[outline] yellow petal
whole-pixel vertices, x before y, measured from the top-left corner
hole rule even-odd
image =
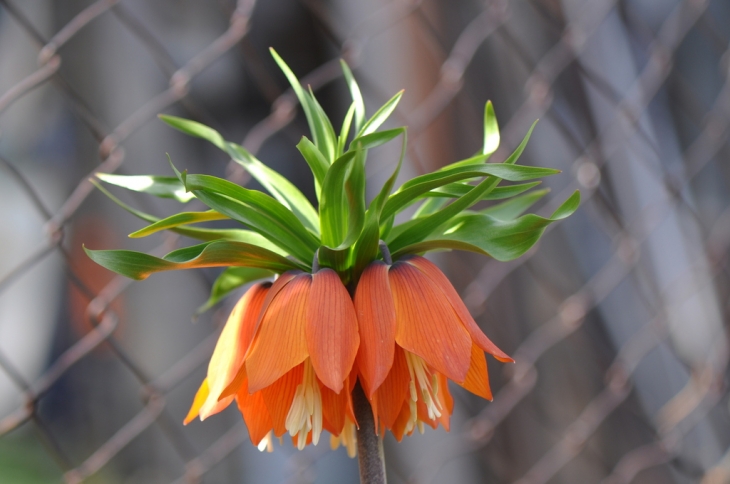
[[[209,390],[209,396],[200,411],[201,420],[221,410],[218,399],[226,387],[231,384],[242,365],[246,351],[254,335],[254,329],[266,295],[269,291],[270,283],[260,283],[252,286],[237,303],[230,315],[220,335],[208,367],[207,379]]]
[[[209,393],[209,389],[207,379],[204,379],[197,392],[195,396],[191,407],[188,413],[183,422],[185,426],[186,425],[196,418],[199,414],[200,409],[208,397]]]

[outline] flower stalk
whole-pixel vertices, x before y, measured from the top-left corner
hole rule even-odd
[[[386,477],[382,435],[376,434],[376,424],[373,415],[372,408],[359,382],[352,391],[354,412],[359,424],[357,432],[357,442],[360,477],[361,484],[386,484]]]

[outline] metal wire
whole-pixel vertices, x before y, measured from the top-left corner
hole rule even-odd
[[[712,289],[720,302],[727,299],[730,282],[727,259],[730,248],[730,209],[724,196],[722,209],[709,214],[690,196],[710,166],[726,188],[730,174],[720,161],[727,152],[730,127],[729,23],[716,23],[711,12],[722,0],[678,0],[658,25],[631,30],[639,64],[631,82],[621,90],[584,60],[594,34],[615,15],[629,27],[645,20],[632,1],[590,0],[578,8],[537,0],[510,2],[499,0],[480,3],[468,18],[460,18],[450,34],[430,21],[446,7],[435,1],[386,1],[367,17],[346,28],[342,12],[323,2],[308,0],[299,2],[331,44],[327,61],[302,78],[315,92],[340,79],[339,56],[345,58],[355,70],[368,65],[367,46],[396,29],[415,30],[427,45],[432,83],[417,103],[397,109],[396,116],[408,124],[411,138],[428,144],[426,133],[470,96],[480,79],[486,44],[494,55],[514,63],[511,83],[520,83],[522,96],[502,129],[503,145],[494,157],[504,158],[535,118],[546,117],[573,158],[564,164],[568,179],[547,201],[544,211],[580,187],[584,204],[578,215],[612,242],[608,255],[589,275],[574,270],[572,285],[552,283],[563,278],[558,267],[544,265],[539,247],[510,264],[488,261],[460,280],[465,301],[478,321],[491,329],[489,305],[520,281],[532,280],[532,294],[550,291],[553,300],[530,326],[498,333],[518,363],[496,378],[495,401],[479,406],[448,440],[437,441],[407,465],[391,463],[389,471],[396,482],[444,482],[442,471],[452,460],[466,456],[491,462],[525,443],[530,451],[484,473],[498,483],[589,482],[587,475],[607,484],[639,482],[643,472],[654,469],[685,483],[683,446],[688,435],[720,414],[727,418],[727,355],[688,362],[672,342],[671,308],[695,296],[692,292],[631,322],[635,335],[618,345],[596,336],[603,321],[599,311],[624,283],[649,279],[647,242],[680,210],[699,228],[698,255],[673,285],[693,278],[695,269],[707,263]],[[206,362],[217,336],[213,333],[158,375],[149,375],[144,363],[120,342],[117,334],[126,317],[114,303],[130,289],[131,281],[114,276],[99,292],[86,287],[63,241],[76,215],[84,210],[94,189],[84,174],[61,204],[50,206],[14,162],[13,155],[0,156],[0,167],[45,222],[45,233],[28,256],[0,275],[0,291],[6,291],[47,258],[61,254],[70,283],[89,298],[85,316],[93,326],[51,361],[41,375],[29,382],[0,350],[0,372],[13,381],[25,403],[0,419],[0,440],[17,429],[30,427],[69,483],[81,482],[112,465],[116,456],[140,444],[140,436],[151,428],[159,430],[176,459],[173,482],[199,482],[247,440],[243,424],[224,430],[203,449],[177,424],[182,418],[171,394]],[[114,172],[125,166],[130,138],[162,111],[178,105],[196,118],[216,123],[207,104],[192,93],[191,84],[227,54],[241,55],[270,105],[272,111],[249,128],[242,144],[255,154],[297,120],[297,100],[291,90],[281,91],[265,83],[277,75],[257,56],[248,36],[260,21],[254,0],[241,0],[228,10],[228,26],[209,44],[179,67],[163,42],[137,18],[124,0],[98,0],[87,5],[47,39],[14,0],[0,0],[0,14],[27,33],[37,50],[38,67],[0,94],[0,120],[36,89],[48,87],[57,92],[98,145],[99,163],[92,171]],[[81,33],[112,14],[135,40],[140,51],[152,56],[168,84],[110,130],[103,115],[85,103],[77,76],[69,76],[64,64]],[[92,451],[80,457],[39,410],[50,392],[102,347],[137,380],[141,407],[109,436],[95,440]],[[547,418],[550,430],[534,441],[515,423],[550,404],[550,383],[561,369],[559,347],[569,353],[581,346],[612,347],[610,358],[590,374],[597,392],[577,391],[570,419]],[[681,171],[654,162],[665,152],[644,121],[656,100],[677,86],[690,93],[678,97],[681,109],[694,113],[695,133],[680,153]],[[653,413],[642,407],[636,375],[651,353],[662,350],[683,364],[688,376],[682,386]],[[610,174],[622,153],[630,153],[668,196],[629,215],[621,210]],[[713,100],[685,80],[677,63],[686,41],[699,36],[712,40],[705,56],[714,59],[722,81]],[[575,90],[576,78],[612,108],[612,114],[598,127],[584,106],[566,115],[566,91]],[[730,442],[718,437],[718,458],[688,473],[705,483],[730,482]],[[644,430],[631,440],[597,443],[599,435],[610,435],[611,420],[629,417],[641,421]],[[292,482],[304,482],[325,453],[321,451],[292,459]],[[386,100],[378,83],[362,71],[366,98],[376,103]],[[544,30],[539,48],[520,27],[528,20]],[[651,284],[641,283],[652,302],[674,297]],[[226,175],[237,183],[248,180],[241,167],[231,162]],[[549,228],[578,245],[582,240],[559,226]],[[408,154],[416,172],[425,165],[414,148]],[[167,237],[156,253],[176,247],[177,237]],[[578,464],[590,467],[593,474],[581,474]]]

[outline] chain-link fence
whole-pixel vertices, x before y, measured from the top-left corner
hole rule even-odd
[[[159,275],[140,283],[113,276],[91,263],[80,248],[128,247],[165,253],[179,243],[174,235],[131,242],[122,237],[141,225],[93,189],[90,173],[167,174],[166,151],[182,167],[247,183],[247,174],[205,145],[172,132],[154,117],[170,111],[212,125],[243,145],[312,193],[306,167],[293,146],[306,129],[295,98],[265,50],[272,44],[339,120],[345,112],[347,94],[338,61],[345,57],[361,83],[370,112],[403,86],[407,89],[395,120],[409,126],[408,172],[419,173],[468,156],[479,148],[483,102],[492,98],[503,130],[499,161],[516,145],[534,119],[542,118],[522,162],[562,168],[563,174],[548,180],[552,192],[541,211],[546,213],[576,187],[583,191],[582,209],[547,233],[537,248],[510,264],[454,252],[437,257],[487,334],[518,361],[514,366],[489,363],[495,398],[490,404],[454,387],[457,402],[451,433],[431,430],[400,443],[385,439],[390,483],[491,482],[547,483],[730,482],[730,423],[726,383],[728,359],[725,317],[730,286],[727,258],[730,250],[730,146],[730,4],[724,0],[467,0],[269,1],[0,0],[0,401],[0,482],[355,482],[357,463],[323,445],[298,452],[286,444],[271,454],[257,454],[235,409],[185,428],[181,424],[229,306],[189,321],[217,273],[213,270]],[[383,148],[374,152],[368,170],[373,183],[387,176],[398,154]],[[120,193],[132,204],[162,216],[173,210],[166,202]]]

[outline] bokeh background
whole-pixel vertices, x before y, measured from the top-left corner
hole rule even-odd
[[[730,483],[730,421],[727,384],[730,223],[730,3],[725,0],[266,0],[0,0],[0,483],[357,482],[357,462],[323,444],[298,452],[287,441],[272,454],[260,454],[250,443],[236,409],[185,427],[181,424],[234,297],[192,322],[193,311],[204,302],[217,270],[164,273],[135,284],[93,265],[80,248],[126,248],[164,253],[187,241],[161,233],[142,241],[125,238],[143,224],[105,198],[87,182],[94,171],[170,175],[165,153],[180,167],[257,186],[216,149],[169,129],[154,117],[161,112],[189,117],[213,126],[292,179],[311,197],[311,175],[294,146],[307,127],[297,101],[267,52],[272,45],[315,92],[337,124],[350,104],[338,62],[342,57],[355,69],[370,114],[400,88],[407,90],[390,126],[408,125],[410,144],[404,178],[469,156],[480,148],[483,105],[491,98],[502,128],[502,146],[493,159],[503,161],[537,117],[541,119],[521,163],[561,168],[563,173],[544,182],[553,190],[536,211],[545,215],[577,187],[584,197],[578,213],[553,227],[530,253],[509,264],[463,253],[443,253],[433,257],[455,284],[484,331],[518,361],[513,365],[489,364],[495,402],[485,402],[456,387],[452,432],[429,430],[399,443],[385,439],[389,483]],[[392,171],[399,147],[374,149],[367,168],[374,187]],[[176,203],[115,190],[128,203],[159,216],[173,213]]]

